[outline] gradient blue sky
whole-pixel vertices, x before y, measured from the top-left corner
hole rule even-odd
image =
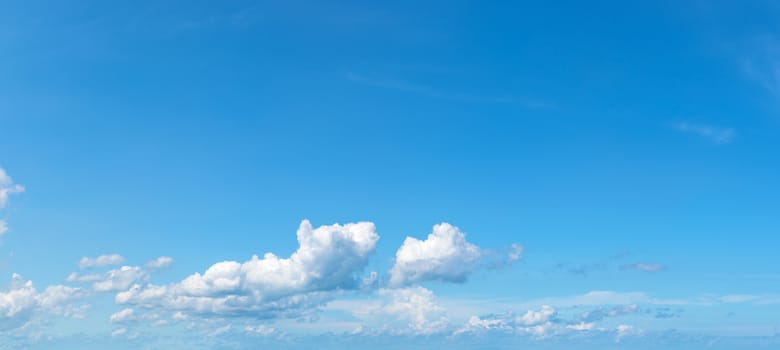
[[[427,1],[360,2],[344,1],[94,1],[58,2],[0,1],[0,238],[0,349],[112,349],[375,348],[407,348],[660,349],[777,349],[780,344],[780,6],[772,1],[512,2]],[[362,222],[376,225],[352,237],[344,225],[322,235],[347,235],[322,244],[312,261],[287,274],[257,269],[269,281],[254,284],[245,272],[227,272],[194,291],[185,279],[223,261],[245,262],[269,252],[286,259],[300,247],[295,234],[304,218],[315,227]],[[206,312],[196,306],[252,295],[261,298]],[[162,294],[124,300],[129,290]],[[268,304],[305,300],[270,313]],[[352,244],[368,237],[379,238],[361,250]],[[402,258],[401,251],[417,244],[425,249]],[[455,225],[428,238],[438,223]]]

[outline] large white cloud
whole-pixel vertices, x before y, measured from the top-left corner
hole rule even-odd
[[[86,295],[82,289],[59,285],[50,286],[40,293],[30,280],[25,280],[17,274],[13,274],[11,286],[7,291],[0,291],[0,331],[4,331],[22,327],[38,314],[54,314],[70,316],[74,315],[71,303]]]
[[[214,264],[202,274],[196,273],[179,282],[164,286],[148,285],[136,285],[129,290],[116,294],[116,303],[177,310],[206,314],[251,314],[258,317],[288,317],[299,315],[298,311],[320,304],[333,291],[356,288],[359,284],[359,274],[365,267],[379,238],[373,223],[365,222],[325,226],[314,229],[308,220],[303,220],[297,232],[299,247],[289,258],[280,258],[269,252],[261,258],[254,256],[246,262],[225,261]]]
[[[433,227],[433,231],[428,236],[426,240],[421,240],[408,236],[396,253],[395,263],[390,272],[390,285],[399,286],[422,281],[433,281],[464,282],[468,276],[477,266],[483,253],[479,247],[466,241],[465,235],[458,228],[447,223],[441,223]]]

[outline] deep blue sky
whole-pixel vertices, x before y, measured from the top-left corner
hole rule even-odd
[[[38,305],[16,315],[0,301],[0,336],[31,347],[83,348],[84,342],[107,342],[106,348],[185,347],[190,326],[213,347],[241,348],[260,340],[245,335],[245,325],[274,327],[264,339],[282,348],[307,345],[330,333],[334,344],[378,347],[399,337],[424,347],[438,341],[504,348],[522,344],[563,350],[581,336],[617,348],[696,348],[721,335],[725,349],[778,346],[780,291],[777,250],[780,245],[780,7],[771,1],[539,2],[398,1],[377,3],[308,1],[160,1],[55,3],[38,1],[4,1],[0,3],[0,166],[25,191],[11,194],[0,215],[8,228],[0,245],[0,296],[13,294],[12,272],[34,282],[37,294],[53,284],[81,288],[75,304],[56,310]],[[335,291],[311,285],[295,293],[333,293],[295,316],[261,315],[249,307],[238,315],[189,313],[185,322],[171,317],[188,308],[120,303],[114,296],[127,288],[98,292],[89,280],[66,280],[81,258],[120,253],[123,262],[96,268],[102,273],[169,255],[174,264],[129,282],[172,286],[222,260],[243,262],[269,251],[284,259],[298,249],[295,232],[303,218],[316,226],[371,221],[380,237],[370,258],[353,271],[357,279],[379,272],[376,286]],[[441,221],[457,226],[481,253],[462,281],[433,276],[401,287],[387,284],[406,236],[423,240]],[[427,311],[447,319],[447,325],[418,324],[394,307],[393,293],[426,293],[440,305]],[[468,332],[497,332],[497,340],[452,338],[472,316],[503,323]],[[536,325],[497,314],[539,312],[542,304],[556,308],[556,316]],[[598,309],[608,313],[587,331],[572,331],[581,314]],[[511,244],[523,245],[522,259],[511,264],[503,259]],[[128,308],[134,310],[134,321],[109,322],[109,315]],[[64,309],[91,304],[76,321]],[[614,293],[596,301],[582,301],[594,292]],[[52,335],[51,343],[38,343],[33,334]],[[364,331],[358,336],[345,336],[359,324]],[[525,329],[543,326],[542,336]],[[389,323],[382,312],[398,319]]]

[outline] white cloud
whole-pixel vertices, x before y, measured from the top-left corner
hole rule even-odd
[[[624,265],[623,268],[629,270],[637,270],[647,272],[657,272],[662,270],[666,267],[664,265],[657,263],[636,263],[634,264]]]
[[[637,329],[630,325],[626,325],[622,324],[616,327],[616,337],[614,341],[619,342],[624,338],[628,336],[636,335],[640,335],[643,333],[641,330],[637,330]]]
[[[4,220],[0,220],[0,236],[4,235],[8,230],[8,228],[7,224]]]
[[[113,331],[112,331],[111,335],[112,337],[116,337],[121,336],[127,333],[127,328],[119,328]]]
[[[449,323],[444,309],[435,302],[435,298],[432,291],[421,287],[410,287],[401,289],[382,289],[378,291],[378,296],[389,299],[378,309],[373,310],[373,313],[392,316],[400,320],[408,322],[409,330],[415,334],[433,334],[445,330]]]
[[[280,258],[269,252],[261,258],[254,256],[246,262],[225,261],[214,264],[202,274],[196,273],[179,282],[165,286],[147,285],[135,285],[129,290],[116,295],[116,302],[120,304],[136,305],[205,314],[231,314],[252,315],[256,317],[295,317],[305,310],[319,305],[336,291],[359,287],[359,274],[368,262],[368,257],[374,252],[376,243],[379,238],[373,223],[365,222],[325,226],[314,229],[308,220],[303,220],[296,235],[300,246],[289,258]]]
[[[525,334],[537,337],[545,337],[554,332],[559,332],[566,329],[558,325],[555,319],[557,312],[554,308],[548,305],[544,305],[538,310],[529,310],[521,316],[516,317],[514,313],[507,313],[495,315],[489,315],[481,317],[476,316],[472,316],[464,326],[456,330],[453,335],[473,333],[478,334],[493,331],[500,331],[515,334]]]
[[[136,266],[122,266],[121,268],[111,270],[106,273],[98,280],[93,283],[93,289],[98,292],[105,292],[122,291],[127,290],[137,282],[147,280],[149,276],[148,272]]]
[[[72,303],[86,294],[81,289],[58,285],[48,287],[42,292],[38,292],[31,281],[25,280],[17,274],[13,274],[11,286],[8,291],[0,291],[0,331],[22,327],[34,317],[40,314],[48,314],[78,316],[78,312],[73,312]]]
[[[552,307],[548,305],[543,305],[539,311],[529,310],[523,316],[519,318],[520,323],[526,326],[532,326],[542,324],[550,321],[556,314],[556,310]]]
[[[515,243],[512,243],[509,249],[508,258],[509,263],[510,262],[514,262],[518,261],[522,258],[522,254],[524,249],[523,247]]]
[[[565,328],[577,331],[589,331],[594,329],[595,323],[591,322],[587,323],[585,322],[582,322],[578,323],[569,325]]]
[[[732,142],[737,134],[734,128],[722,128],[709,125],[684,122],[680,122],[675,125],[675,128],[679,131],[698,135],[716,143],[724,144]]]
[[[145,264],[146,267],[152,269],[160,269],[167,268],[171,266],[173,262],[173,258],[172,258],[168,256],[161,256],[154,260],[150,261]]]
[[[443,223],[434,226],[432,231],[424,241],[408,236],[396,253],[395,263],[390,272],[390,285],[399,286],[422,281],[433,281],[464,282],[479,262],[482,252],[480,248],[466,241],[465,236],[458,228],[447,223]]]
[[[276,334],[277,330],[273,327],[263,325],[259,325],[255,326],[247,325],[244,330],[247,334],[265,337],[268,337]]]
[[[23,185],[13,183],[13,180],[6,172],[3,168],[0,168],[0,209],[5,208],[8,203],[9,195],[11,194],[24,192],[25,189]]]
[[[593,322],[602,320],[609,317],[616,317],[631,314],[639,312],[639,307],[635,304],[631,304],[629,305],[623,305],[615,306],[611,308],[606,308],[602,307],[583,313],[581,318],[585,322]]]
[[[125,258],[118,254],[109,254],[107,255],[102,255],[95,258],[82,257],[79,262],[79,268],[83,269],[95,267],[101,267],[117,265],[124,263]]]
[[[125,323],[137,320],[136,319],[134,311],[132,308],[126,308],[111,315],[109,321],[112,323]]]

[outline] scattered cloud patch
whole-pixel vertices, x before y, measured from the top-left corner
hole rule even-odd
[[[583,322],[597,322],[609,317],[616,317],[635,313],[639,312],[639,307],[635,304],[631,304],[629,305],[621,305],[608,308],[601,307],[591,311],[582,314],[581,318]]]
[[[435,302],[435,298],[432,291],[421,287],[411,287],[399,289],[383,289],[378,291],[378,296],[389,299],[378,309],[372,312],[387,315],[408,322],[408,330],[414,334],[432,334],[441,332],[445,330],[449,323],[444,308],[440,306]]]
[[[25,192],[25,187],[19,184],[15,184],[13,180],[7,173],[3,168],[0,168],[0,209],[5,208],[8,204],[9,197],[11,194]]]
[[[162,269],[167,268],[171,266],[173,262],[173,258],[172,258],[168,256],[161,256],[154,260],[150,261],[144,265],[150,269]]]
[[[136,319],[134,311],[132,308],[126,308],[111,315],[109,321],[112,323],[125,323],[137,320]]]
[[[84,291],[78,288],[59,285],[50,286],[40,293],[30,280],[24,280],[19,274],[13,274],[10,288],[6,291],[0,291],[0,331],[6,331],[24,326],[34,318],[43,315],[58,315],[68,317],[79,317],[84,308],[73,304],[79,299],[87,295]]]
[[[658,272],[664,270],[665,266],[661,264],[657,263],[635,263],[633,264],[628,264],[623,266],[623,270],[635,270],[647,272]]]
[[[96,267],[101,267],[112,266],[121,264],[125,261],[124,257],[118,254],[110,254],[106,255],[102,255],[94,258],[82,257],[79,262],[78,265],[80,269],[84,269]]]
[[[724,128],[703,124],[698,124],[687,122],[680,122],[675,125],[675,129],[681,132],[694,134],[719,144],[724,144],[731,143],[737,135],[736,130],[732,128]]]
[[[620,325],[616,327],[616,336],[615,341],[619,343],[623,338],[630,336],[641,335],[643,332],[630,325]]]
[[[433,227],[433,231],[428,236],[426,240],[421,240],[408,236],[396,253],[395,263],[390,272],[390,286],[400,286],[425,281],[440,281],[460,283],[465,282],[468,276],[477,266],[484,252],[479,247],[466,241],[465,234],[456,227],[446,223],[441,223]]]

